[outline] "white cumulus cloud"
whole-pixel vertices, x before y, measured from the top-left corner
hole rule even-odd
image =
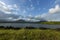
[[[8,21],[16,20],[19,16],[20,15],[16,15],[18,10],[18,6],[16,4],[10,5],[7,4],[1,1],[0,2],[0,20],[10,20]]]
[[[0,11],[1,11],[7,14],[14,14],[14,11],[15,13],[17,9],[18,9],[16,4],[12,5],[8,5],[1,1],[0,2]]]
[[[41,17],[47,20],[48,21],[60,21],[60,6],[58,5],[57,4],[54,8],[50,8],[48,12],[41,15]]]
[[[60,6],[58,5],[56,5],[55,8],[53,8],[49,9],[49,13],[55,13],[60,12]]]

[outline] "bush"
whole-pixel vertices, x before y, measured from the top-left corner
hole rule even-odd
[[[0,28],[4,28],[4,26],[0,26]]]
[[[42,27],[38,28],[44,30],[49,29],[49,28]]]
[[[35,29],[35,27],[34,27],[28,26],[30,27],[25,27],[25,29]]]

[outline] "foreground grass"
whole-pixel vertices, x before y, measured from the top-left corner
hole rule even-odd
[[[0,29],[0,40],[60,40],[60,31],[53,30],[49,29],[48,31],[48,29],[46,30],[34,29],[22,29],[18,30],[8,29]]]

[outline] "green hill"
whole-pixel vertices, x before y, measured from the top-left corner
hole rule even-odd
[[[60,24],[60,22],[39,22],[42,24],[54,24],[52,25],[56,24]]]

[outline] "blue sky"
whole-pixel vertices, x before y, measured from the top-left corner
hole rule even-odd
[[[7,20],[8,19],[9,20],[25,19],[26,20],[27,19],[27,20],[40,20],[42,18],[46,19],[46,20],[52,20],[55,21],[56,20],[57,21],[58,20],[59,21],[60,19],[59,19],[60,16],[59,13],[60,13],[59,11],[60,11],[60,0],[0,0],[0,13],[2,16],[0,16],[0,19],[6,19]],[[58,15],[59,17],[57,17]],[[56,15],[54,16],[54,15]],[[2,10],[1,9],[2,9]],[[6,15],[7,15],[7,16]],[[4,17],[3,16],[4,16]],[[52,17],[51,17],[52,16]],[[56,17],[55,16],[56,16]]]

